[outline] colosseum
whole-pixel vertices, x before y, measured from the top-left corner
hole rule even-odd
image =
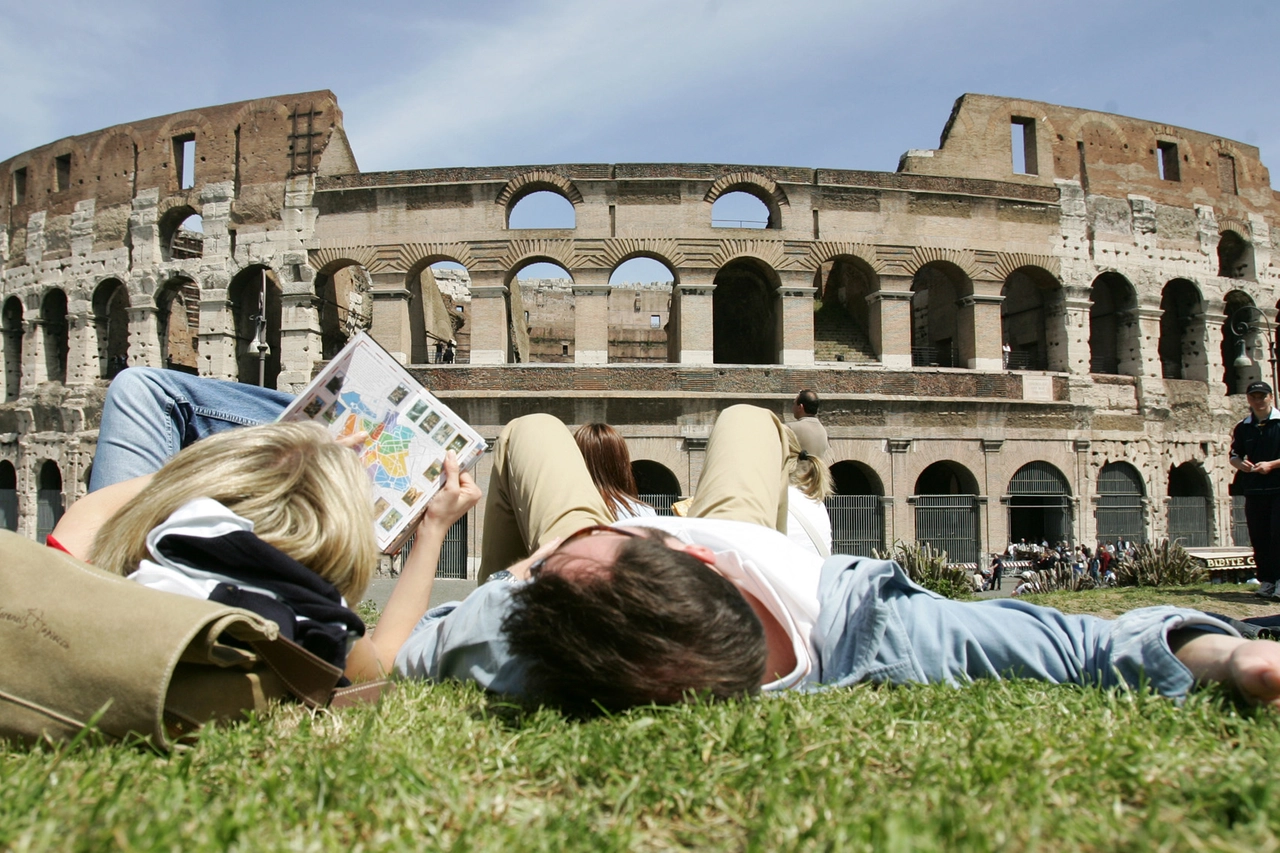
[[[489,439],[513,416],[547,410],[571,424],[607,420],[627,437],[642,490],[660,504],[694,488],[715,413],[738,401],[767,406],[787,418],[798,389],[817,389],[832,442],[838,496],[831,501],[838,549],[859,554],[897,539],[933,541],[963,563],[1015,540],[1180,539],[1191,545],[1243,544],[1248,536],[1228,490],[1227,440],[1248,380],[1275,376],[1277,196],[1255,147],[1176,126],[1031,101],[969,94],[957,99],[936,149],[906,151],[895,172],[714,164],[573,164],[360,172],[334,94],[324,90],[180,112],[52,142],[8,159],[0,169],[0,288],[4,401],[0,406],[0,516],[5,526],[39,538],[86,487],[105,387],[124,365],[152,365],[296,391],[355,329],[365,328]],[[466,573],[482,518],[460,521],[450,572]],[[637,257],[662,265],[666,281],[638,281],[626,271]],[[537,282],[522,274],[532,264],[556,264],[564,278]],[[520,207],[550,199],[553,217],[523,216]]]

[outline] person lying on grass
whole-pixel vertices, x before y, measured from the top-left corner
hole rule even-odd
[[[94,491],[69,507],[47,542],[109,572],[125,575],[146,586],[250,609],[280,624],[283,635],[342,669],[350,681],[376,680],[389,671],[404,640],[426,610],[440,548],[449,527],[479,499],[481,493],[450,452],[444,463],[446,484],[430,503],[416,530],[420,545],[411,552],[376,629],[370,634],[348,603],[361,601],[378,559],[369,479],[350,447],[369,438],[361,433],[338,445],[319,424],[283,423],[255,426],[211,436],[184,449],[158,471]]]
[[[1257,702],[1280,705],[1280,643],[1244,641],[1227,623],[1197,611],[1171,607],[1140,608],[1113,620],[1067,615],[1012,599],[955,603],[914,585],[893,562],[842,556],[823,561],[785,538],[787,481],[796,461],[783,425],[768,410],[736,405],[721,413],[708,443],[703,470],[688,518],[648,518],[607,526],[612,519],[566,426],[546,414],[517,418],[504,428],[495,448],[484,519],[480,576],[507,579],[482,585],[463,602],[430,610],[395,655],[395,670],[406,677],[463,679],[581,716],[651,703],[674,703],[693,696],[729,698],[782,689],[846,685],[862,681],[963,683],[976,678],[1022,677],[1103,687],[1148,685],[1167,697],[1181,697],[1198,682],[1223,681]],[[287,395],[170,372],[129,369],[114,379],[105,405],[93,483],[143,472],[172,448],[254,418],[269,419],[287,403]]]

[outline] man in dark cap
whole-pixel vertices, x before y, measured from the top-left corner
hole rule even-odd
[[[1254,381],[1245,390],[1251,413],[1234,428],[1230,453],[1230,465],[1238,471],[1233,483],[1232,495],[1244,495],[1246,520],[1254,552],[1259,587],[1255,594],[1263,598],[1280,601],[1280,590],[1276,587],[1280,578],[1280,473],[1275,473],[1280,467],[1280,412],[1273,406],[1273,389],[1265,381]]]

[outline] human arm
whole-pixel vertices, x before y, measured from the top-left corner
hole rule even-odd
[[[147,474],[101,488],[83,496],[69,506],[51,533],[54,539],[76,558],[88,561],[94,540],[100,528],[121,508],[151,482],[152,474]]]
[[[372,632],[359,640],[348,657],[346,674],[353,681],[377,679],[391,670],[398,652],[428,608],[441,548],[449,527],[479,501],[482,493],[469,472],[461,472],[455,453],[449,452],[444,461],[445,484],[429,503],[426,512],[418,524],[415,543],[376,627]]]
[[[1280,708],[1280,643],[1264,640],[1247,640],[1222,634],[1190,630],[1173,632],[1168,640],[1177,658],[1188,668],[1199,683],[1214,682],[1228,684],[1252,701]]]

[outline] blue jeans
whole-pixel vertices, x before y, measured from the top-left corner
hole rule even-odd
[[[200,377],[176,371],[134,366],[119,373],[108,388],[88,491],[154,472],[182,448],[203,437],[232,428],[273,421],[293,399],[291,394],[255,386]]]

